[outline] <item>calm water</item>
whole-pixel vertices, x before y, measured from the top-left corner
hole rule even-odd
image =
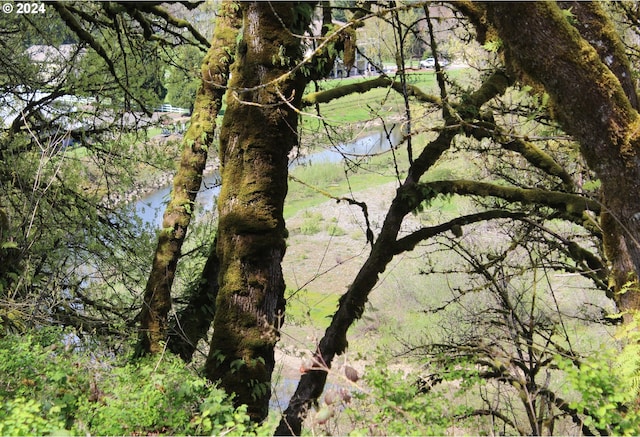
[[[355,159],[382,152],[391,148],[391,144],[384,131],[379,131],[361,138],[350,144],[341,144],[303,157],[297,158],[290,163],[290,169],[298,165],[311,165],[321,163],[333,163],[340,162],[346,159]],[[143,223],[159,228],[162,224],[162,216],[170,195],[171,186],[169,185],[138,200],[135,204],[135,214],[142,219]],[[198,193],[196,200],[198,207],[205,211],[213,208],[220,190],[219,181],[219,174],[217,171],[205,177]],[[395,146],[401,139],[400,129],[396,128],[391,130],[391,139]]]

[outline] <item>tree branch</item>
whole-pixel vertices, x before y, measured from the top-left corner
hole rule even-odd
[[[104,48],[92,35],[89,31],[85,30],[73,14],[67,9],[66,5],[57,1],[50,3],[70,29],[77,35],[80,40],[85,42],[90,45],[106,64],[112,76],[124,93],[134,100],[147,115],[151,117],[151,112],[147,109],[146,105],[130,92],[127,86],[123,84],[117,72],[114,64]]]
[[[376,88],[390,87],[402,94],[402,84],[386,76],[381,76],[372,79],[341,86],[305,95],[302,101],[302,106],[304,107],[322,103],[327,103],[344,96],[358,93],[362,94]],[[407,92],[409,96],[413,96],[418,100],[425,103],[441,104],[441,100],[439,97],[424,93],[419,87],[407,84]]]
[[[597,214],[601,213],[601,204],[594,200],[576,194],[540,189],[531,189],[503,186],[491,183],[468,180],[447,180],[422,183],[417,184],[414,193],[418,197],[414,202],[419,199],[428,201],[439,194],[450,194],[486,196],[497,197],[512,202],[518,202],[541,205],[560,210],[581,219],[583,211],[591,211]]]
[[[399,239],[395,242],[393,250],[395,255],[399,254],[403,252],[413,250],[417,244],[427,239],[452,229],[457,232],[456,227],[458,227],[482,221],[507,218],[514,219],[522,219],[526,217],[526,213],[501,210],[491,210],[459,217],[444,223],[435,226],[425,227],[413,232],[406,236]]]

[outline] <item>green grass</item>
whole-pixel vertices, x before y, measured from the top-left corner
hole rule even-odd
[[[293,180],[289,184],[289,193],[287,197],[284,212],[285,220],[302,210],[319,205],[330,198],[319,191],[322,191],[336,197],[346,196],[350,191],[355,192],[396,180],[394,173],[395,166],[391,153],[380,156],[371,158],[365,169],[360,170],[356,173],[350,172],[348,180],[345,176],[344,164],[322,163],[307,167],[297,167],[290,172],[292,176],[306,184],[318,188],[314,190]],[[382,116],[386,117],[399,114],[403,111],[404,103],[400,95],[393,91],[384,88],[372,90],[364,94],[345,96],[330,103],[321,105],[321,113],[327,117],[329,121],[337,121],[342,124],[349,125]],[[410,84],[420,87],[424,92],[439,93],[434,72],[421,71],[408,74],[408,78]],[[463,164],[459,163],[445,166],[433,172],[431,179],[447,179]],[[358,78],[327,80],[320,82],[320,89],[328,89],[368,79]],[[470,72],[466,69],[458,69],[445,72],[450,79],[463,83],[470,81]],[[319,119],[303,115],[302,122],[303,131],[310,130],[314,132],[322,132]],[[414,137],[414,155],[429,141],[425,134]],[[402,177],[408,166],[406,153],[398,153],[398,166]],[[309,93],[316,90],[310,86]]]
[[[394,177],[390,174],[383,175],[370,172],[362,172],[350,175],[347,181],[343,168],[343,164],[318,164],[311,167],[300,167],[293,170],[292,175],[299,180],[335,197],[348,196],[350,191],[355,192],[393,181]],[[331,199],[322,193],[299,183],[292,179],[289,184],[289,192],[285,202],[284,213],[285,219],[290,218],[301,211],[321,204]]]
[[[321,213],[312,213],[306,210],[303,215],[304,220],[300,227],[300,233],[304,235],[314,235],[320,232],[321,230],[320,224],[324,219]]]
[[[378,88],[363,94],[358,94],[346,96],[326,104],[321,104],[321,111],[324,117],[331,123],[354,123],[382,117],[388,117],[400,113],[404,107],[404,101],[401,95],[386,88]],[[406,74],[408,83],[418,87],[425,92],[439,95],[435,73],[431,71],[419,71]],[[344,79],[333,79],[320,82],[320,89],[324,90],[368,80],[372,78],[348,78]],[[316,117],[304,116],[302,122],[303,128],[314,130],[319,129],[321,123]],[[457,69],[446,72],[447,76],[453,80],[459,80],[464,81],[468,75],[467,69]],[[310,85],[307,92],[316,92],[315,88]]]
[[[162,133],[163,128],[159,127],[152,127],[148,129],[147,130],[147,134],[149,138],[152,138]]]
[[[350,192],[354,193],[397,180],[395,170],[396,164],[403,179],[408,168],[408,159],[405,152],[396,152],[396,163],[391,153],[371,157],[367,163],[354,171],[349,170],[347,179],[344,163],[322,163],[304,167],[296,167],[290,173],[293,177],[289,182],[289,191],[285,202],[284,217],[287,219],[308,208],[318,206],[331,199],[326,194],[336,197],[351,197]],[[466,177],[471,165],[463,160],[458,159],[443,162],[434,167],[425,175],[424,180],[442,180]],[[415,153],[419,152],[426,143],[426,139],[417,136],[414,144],[422,146],[416,148]],[[448,208],[448,202],[443,205]]]
[[[339,296],[338,294],[329,294],[322,292],[303,289],[298,291],[288,290],[286,294],[287,303],[286,316],[288,322],[300,325],[325,326],[327,323],[327,319],[331,317],[337,308]]]
[[[80,159],[86,157],[88,154],[88,150],[83,146],[79,146],[81,147],[77,147],[69,148],[64,152],[66,157],[73,159]]]

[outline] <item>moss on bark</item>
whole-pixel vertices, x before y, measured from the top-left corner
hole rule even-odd
[[[425,183],[417,185],[415,194],[416,198],[415,202],[422,200],[430,200],[441,194],[448,195],[452,194],[469,195],[475,195],[485,197],[498,197],[512,202],[521,202],[527,204],[545,205],[556,210],[563,211],[575,217],[575,221],[582,221],[582,212],[587,211],[592,211],[599,215],[601,209],[601,204],[594,200],[587,200],[584,196],[561,192],[556,192],[543,189],[529,189],[498,185],[490,183],[468,180],[448,180]]]
[[[291,31],[296,27],[309,25],[310,15],[295,12],[302,6],[291,3],[242,3],[244,27],[229,86],[227,105],[220,136],[220,150],[222,185],[218,203],[219,219],[217,253],[220,260],[219,288],[210,351],[206,364],[206,374],[212,380],[219,380],[228,393],[233,393],[236,404],[247,404],[250,416],[256,421],[264,420],[268,412],[271,376],[275,364],[274,350],[285,307],[284,292],[285,286],[280,263],[284,257],[286,232],[283,214],[284,200],[287,192],[288,154],[297,142],[297,112],[307,80],[300,72],[289,73],[302,58],[300,39]]]
[[[599,14],[597,6],[580,5],[578,20],[585,20],[573,27],[556,3],[544,2],[505,3],[495,2],[486,5],[490,22],[494,24],[504,43],[506,60],[516,69],[544,86],[551,97],[555,114],[565,130],[577,139],[587,163],[602,181],[602,200],[604,213],[601,219],[603,239],[608,260],[612,267],[612,285],[616,291],[619,306],[626,310],[638,310],[640,302],[634,292],[620,293],[625,284],[635,281],[640,271],[640,200],[640,189],[640,120],[633,103],[633,96],[620,82],[626,66],[610,23],[603,14]],[[611,62],[607,62],[607,56],[611,56]]]
[[[234,4],[226,1],[221,7],[212,44],[202,64],[201,73],[202,81],[197,93],[190,125],[185,135],[179,168],[174,178],[171,197],[163,216],[162,230],[159,234],[151,272],[145,288],[143,304],[140,316],[139,339],[137,355],[162,352],[162,343],[167,340],[168,316],[172,304],[171,289],[182,247],[193,212],[193,204],[200,187],[209,149],[211,145],[215,128],[215,119],[220,109],[229,72],[229,48],[234,45],[238,24]]]

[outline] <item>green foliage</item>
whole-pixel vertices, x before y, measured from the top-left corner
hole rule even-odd
[[[255,432],[247,414],[245,404],[235,409],[228,400],[226,394],[221,390],[216,389],[211,391],[200,407],[200,411],[194,418],[191,423],[193,433],[197,435],[251,435]]]
[[[565,372],[565,380],[568,385],[579,393],[580,398],[570,403],[570,406],[585,416],[584,423],[614,435],[637,435],[640,428],[640,413],[636,406],[637,391],[633,383],[633,376],[638,368],[638,346],[632,345],[631,349],[621,355],[628,358],[631,353],[635,358],[627,361],[616,360],[614,351],[604,351],[597,356],[589,357],[578,365],[566,358],[557,358],[559,368]]]
[[[577,363],[564,357],[556,357],[560,369],[564,371],[566,383],[579,394],[579,398],[570,403],[570,407],[585,415],[584,424],[614,435],[637,435],[640,428],[640,410],[637,405],[640,392],[640,335],[638,328],[640,322],[636,317],[619,329],[618,337],[626,343],[621,350],[605,349]],[[636,283],[629,282],[623,289]]]
[[[576,17],[573,13],[572,11],[572,7],[571,7],[567,9],[561,9],[562,14],[565,19],[572,25],[574,25],[578,24]]]
[[[172,105],[192,110],[194,103],[197,90],[201,80],[200,75],[200,70],[204,54],[197,47],[189,46],[179,46],[174,49],[175,55],[175,59],[172,65],[168,69],[166,78],[164,84],[167,90],[166,100]]]
[[[303,215],[303,222],[300,226],[300,233],[304,235],[314,235],[320,232],[321,228],[320,224],[324,219],[321,213],[313,213],[306,210]]]
[[[114,78],[113,73],[102,57],[94,51],[88,51],[80,60],[78,67],[77,87],[79,96],[94,97],[96,89],[104,89],[103,102],[117,110],[123,109],[138,111],[144,109],[153,111],[163,100],[167,93],[167,89],[163,86],[165,65],[160,57],[158,48],[150,45],[133,46],[129,45],[120,46],[116,44],[111,46],[108,55],[118,76]]]
[[[8,304],[5,309],[4,305],[0,305],[0,338],[9,333],[20,333],[25,331],[26,327],[25,323],[26,315],[16,308],[11,308]],[[0,281],[0,294],[3,290],[2,287],[3,285],[2,281]]]
[[[327,233],[332,236],[341,236],[346,235],[346,231],[334,223],[330,223],[332,224],[327,225]]]
[[[77,416],[87,421],[87,425],[95,434],[104,435],[158,432],[175,432],[175,427],[188,422],[191,417],[191,408],[197,404],[199,398],[204,392],[205,382],[186,375],[178,362],[164,359],[161,363],[156,363],[157,358],[150,358],[131,364],[110,369],[109,373],[100,373],[95,377],[94,397],[80,400]]]
[[[18,397],[7,401],[0,405],[0,434],[5,435],[64,435],[68,434],[64,427],[64,422],[60,417],[60,406],[54,406],[47,409],[39,402],[33,399],[27,399],[22,397]]]
[[[7,435],[91,434],[95,435],[118,434],[224,434],[228,433],[244,435],[252,432],[248,416],[243,408],[235,408],[222,390],[213,387],[203,378],[196,375],[177,358],[170,355],[148,358],[130,363],[122,363],[110,353],[105,354],[84,343],[73,332],[50,328],[22,336],[8,335],[0,340],[0,371],[3,375],[3,383],[0,388],[0,434]]]
[[[0,340],[0,372],[3,376],[3,383],[0,387],[0,403],[5,404],[0,413],[0,433],[4,435],[11,434],[55,434],[72,424],[78,400],[88,391],[89,381],[89,372],[81,372],[77,358],[62,344],[64,332],[52,329],[44,329],[36,334],[29,334],[24,336],[8,335]]]
[[[502,40],[498,38],[487,41],[483,46],[487,51],[494,53],[498,52],[501,48],[502,48],[503,44]]]
[[[299,34],[303,34],[307,29],[311,20],[314,11],[313,7],[309,4],[305,3],[298,3],[293,7],[293,11],[294,17],[292,23],[291,30],[295,33]]]
[[[347,22],[352,14],[350,11],[347,11],[347,8],[355,8],[356,4],[356,0],[334,0],[330,3],[333,6],[332,11],[332,16],[334,20],[342,22]]]
[[[148,253],[143,247],[149,240],[141,237],[141,226],[117,202],[132,192],[133,179],[149,181],[141,171],[159,170],[175,163],[164,146],[140,144],[147,128],[130,116],[120,117],[125,109],[140,109],[139,101],[151,109],[162,97],[163,66],[159,46],[123,29],[130,23],[123,17],[113,17],[113,23],[127,38],[117,38],[114,32],[94,30],[93,35],[103,44],[116,71],[116,80],[103,59],[88,45],[59,45],[78,38],[63,22],[53,6],[47,5],[45,14],[33,14],[27,19],[14,13],[0,16],[6,35],[1,48],[0,83],[4,97],[10,104],[5,115],[3,132],[0,136],[0,215],[6,216],[8,226],[0,226],[0,330],[18,332],[31,323],[64,319],[64,323],[93,328],[82,322],[82,317],[94,318],[103,328],[115,322],[106,307],[115,305],[116,299],[107,300],[98,288],[108,283],[109,293],[114,289],[139,289],[137,282],[147,275]],[[96,16],[105,11],[96,3],[83,3],[87,14],[78,19]],[[76,290],[83,295],[84,304],[68,303],[78,297]],[[128,319],[132,314],[120,307],[116,312]],[[94,301],[102,309],[96,310],[87,301]],[[127,304],[138,297],[130,293]],[[135,264],[144,258],[145,265]],[[41,95],[28,97],[36,91]]]
[[[354,391],[354,400],[343,413],[351,417],[354,428],[348,435],[445,435],[455,408],[442,395],[433,393],[426,395],[420,393],[416,384],[419,375],[405,373],[399,370],[392,370],[385,361],[378,361],[375,365],[367,367],[363,377],[365,389],[361,391]]]

